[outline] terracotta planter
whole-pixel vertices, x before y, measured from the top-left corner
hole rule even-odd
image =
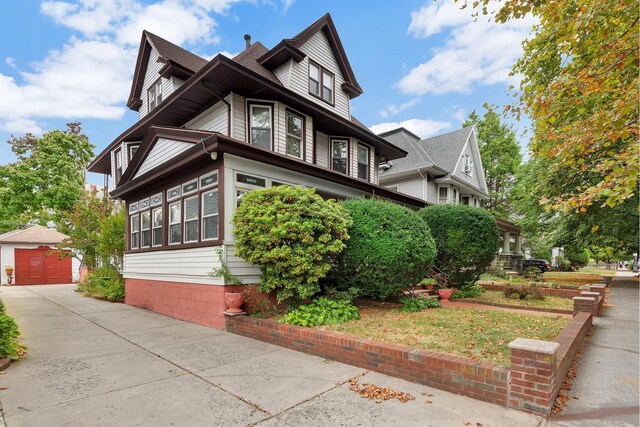
[[[451,297],[452,294],[454,290],[452,289],[439,289],[437,292],[441,299],[441,300],[448,301]]]
[[[6,266],[5,271],[7,275],[12,275],[14,270],[12,267],[7,267]]]
[[[227,307],[227,311],[224,313],[231,314],[244,314],[244,311],[240,309],[244,303],[244,296],[242,292],[225,292],[224,299],[225,303]]]
[[[435,285],[425,285],[425,289],[430,291],[433,290],[434,286]]]

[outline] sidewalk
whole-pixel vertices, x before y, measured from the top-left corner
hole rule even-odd
[[[594,319],[593,336],[588,340],[584,350],[584,354],[578,365],[577,375],[573,382],[573,388],[567,394],[578,399],[570,399],[562,414],[549,419],[547,426],[640,426],[639,389],[639,377],[640,373],[639,360],[639,291],[638,280],[629,272],[618,272],[611,285],[609,305],[603,316]]]
[[[0,379],[0,386],[9,387],[0,394],[7,426],[26,426],[198,426],[257,425],[262,427],[351,425],[356,426],[499,426],[538,427],[542,419],[535,416],[328,360],[168,317],[138,308],[86,298],[74,292],[72,284],[0,288],[0,296],[20,326],[29,352],[26,357],[12,365]],[[357,376],[360,384],[368,383],[413,395],[416,399],[403,404],[394,399],[380,402],[363,398],[351,390],[348,379]]]

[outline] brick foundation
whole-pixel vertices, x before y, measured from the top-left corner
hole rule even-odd
[[[224,301],[224,293],[242,290],[243,286],[226,286],[195,284],[136,279],[125,279],[126,295],[125,300],[126,304],[143,308],[172,317],[191,322],[224,330],[224,317],[223,313],[226,309]]]

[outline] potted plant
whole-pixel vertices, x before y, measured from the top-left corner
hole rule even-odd
[[[225,292],[224,296],[224,300],[227,307],[225,314],[237,315],[240,314],[246,314],[241,308],[245,301],[244,294],[241,290],[240,292]]]
[[[454,291],[454,289],[446,288],[442,289],[438,289],[438,294],[440,297],[440,299],[446,301],[450,300],[451,297]]]
[[[425,289],[429,290],[433,290],[435,285],[437,284],[436,280],[432,278],[423,278],[419,283],[419,285],[423,286]]]
[[[10,276],[12,275],[14,270],[13,266],[5,266],[4,268],[7,275]]]

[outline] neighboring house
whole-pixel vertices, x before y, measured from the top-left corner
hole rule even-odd
[[[56,253],[50,254],[63,240],[69,237],[66,235],[39,225],[35,225],[28,228],[11,231],[0,235],[0,263],[2,267],[0,283],[7,284],[6,267],[13,267],[13,285],[20,285],[57,284],[76,282],[79,271],[79,260],[74,257],[59,257]]]
[[[245,34],[246,49],[232,59],[219,55],[207,61],[148,32],[143,32],[128,106],[140,114],[139,121],[121,134],[89,164],[88,171],[111,175],[115,184],[110,195],[125,202],[127,213],[127,246],[124,263],[127,303],[206,325],[223,327],[224,291],[237,288],[227,285],[222,277],[210,277],[209,273],[224,261],[233,275],[244,283],[259,283],[261,270],[234,255],[234,239],[231,218],[243,195],[252,190],[285,184],[316,188],[323,197],[340,199],[373,195],[417,208],[425,206],[424,200],[395,192],[378,185],[378,164],[406,156],[406,151],[376,135],[351,116],[350,101],[362,93],[332,20],[328,14],[292,38],[283,40],[270,50]]]
[[[390,189],[419,198],[430,204],[464,204],[479,207],[482,201],[488,198],[487,186],[479,150],[475,127],[467,127],[443,135],[422,139],[404,128],[383,132],[380,136],[409,153],[406,157],[380,164],[380,184]]]

